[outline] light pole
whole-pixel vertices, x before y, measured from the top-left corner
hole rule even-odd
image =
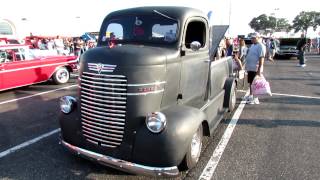
[[[275,29],[277,32],[277,20],[276,13],[274,13],[275,17]],[[280,8],[275,8],[274,11],[278,11],[279,9]]]

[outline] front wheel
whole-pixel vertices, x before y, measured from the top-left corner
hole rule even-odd
[[[199,160],[202,148],[203,132],[203,128],[201,124],[198,129],[193,136],[190,144],[188,147],[188,149],[183,161],[182,162],[179,167],[181,170],[185,170],[193,168],[197,163]]]
[[[67,83],[70,77],[70,74],[68,70],[64,67],[59,67],[61,68],[57,69],[55,73],[54,73],[52,78],[55,84],[62,84]]]

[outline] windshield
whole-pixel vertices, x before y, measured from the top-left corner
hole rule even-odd
[[[101,44],[111,46],[113,42],[114,44],[132,43],[138,43],[165,44],[169,44],[177,42],[178,25],[177,21],[173,19],[162,16],[140,15],[132,16],[123,16],[111,19],[103,28],[103,35],[101,39]]]
[[[280,45],[283,46],[296,46],[298,42],[300,39],[298,38],[288,38],[284,39],[280,39]]]

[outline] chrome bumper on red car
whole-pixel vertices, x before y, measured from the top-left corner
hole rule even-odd
[[[100,154],[84,149],[74,146],[62,140],[61,141],[62,145],[72,152],[83,157],[88,159],[93,160],[103,165],[107,166],[123,171],[135,174],[150,176],[151,176],[174,177],[179,175],[179,171],[177,167],[178,166],[168,167],[151,167],[133,163],[119,159],[118,159],[108,156]]]

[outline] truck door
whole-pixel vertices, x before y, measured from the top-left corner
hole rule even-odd
[[[180,91],[182,95],[182,101],[186,103],[194,103],[193,99],[194,100],[204,100],[204,94],[205,96],[208,75],[209,67],[209,61],[210,63],[208,52],[208,28],[206,23],[204,19],[200,18],[190,18],[186,23],[184,34],[182,51],[181,56],[181,60],[182,64],[180,86]],[[200,49],[193,51],[190,46],[193,41],[198,41],[201,45]]]

